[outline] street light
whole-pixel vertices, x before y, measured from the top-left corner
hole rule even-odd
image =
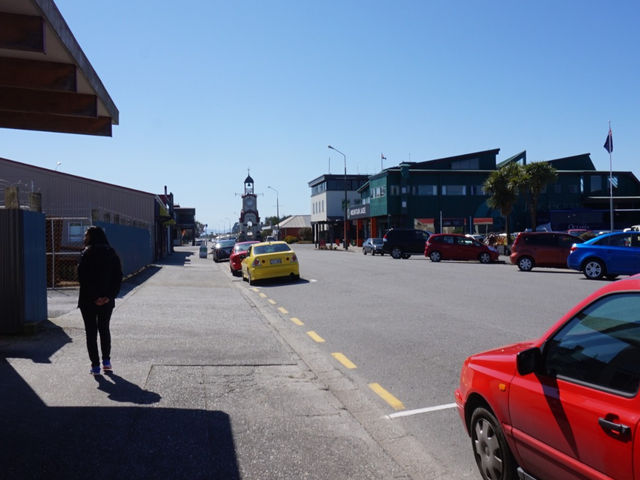
[[[333,150],[337,152],[343,156],[344,162],[344,209],[343,220],[344,230],[343,237],[344,249],[348,251],[347,234],[347,178],[346,159],[346,155],[337,149],[330,145],[328,145],[328,148]]]
[[[276,196],[277,216],[278,225],[277,234],[277,238],[275,239],[279,240],[279,220],[280,222],[279,215],[279,191],[274,188],[270,186],[268,186],[266,187],[276,192]]]

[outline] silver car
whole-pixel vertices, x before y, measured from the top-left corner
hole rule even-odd
[[[371,252],[371,255],[379,254],[384,256],[384,253],[382,249],[383,245],[383,238],[368,238],[363,242],[362,249],[364,255]]]

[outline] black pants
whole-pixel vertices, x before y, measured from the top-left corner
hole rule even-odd
[[[109,326],[111,315],[114,308],[109,307],[98,307],[80,308],[85,325],[87,349],[91,361],[92,367],[96,367],[100,365],[100,359],[98,349],[97,340],[98,332],[100,336],[100,344],[103,362],[110,361],[111,341]]]

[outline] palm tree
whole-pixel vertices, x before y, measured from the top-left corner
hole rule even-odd
[[[484,183],[484,190],[492,196],[486,201],[490,207],[500,210],[505,219],[505,226],[508,246],[510,243],[510,232],[509,217],[518,198],[518,186],[521,180],[523,167],[516,163],[512,163],[492,172]]]
[[[536,162],[528,164],[523,167],[523,173],[518,183],[521,190],[526,191],[529,199],[529,206],[531,218],[531,225],[532,231],[536,229],[537,223],[536,218],[539,195],[546,185],[553,182],[557,179],[557,174],[556,169],[547,162]]]

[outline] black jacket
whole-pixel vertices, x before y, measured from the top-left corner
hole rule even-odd
[[[96,307],[94,301],[98,298],[103,297],[107,297],[111,300],[103,308],[112,308],[116,305],[114,299],[119,294],[122,278],[122,271],[120,259],[113,248],[105,244],[96,244],[87,247],[83,250],[78,267],[78,274],[80,286],[78,305],[81,308]]]

